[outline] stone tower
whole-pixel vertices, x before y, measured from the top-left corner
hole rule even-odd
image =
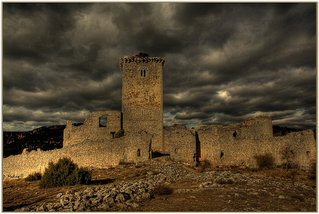
[[[135,56],[126,56],[120,59],[120,67],[122,74],[122,102],[123,124],[123,128],[125,132],[134,132],[145,131],[153,136],[151,146],[153,151],[162,151],[163,143],[163,67],[165,58],[157,57],[150,57],[146,54],[140,54]]]

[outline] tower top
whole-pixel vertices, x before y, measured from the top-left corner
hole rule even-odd
[[[149,63],[153,62],[158,63],[162,63],[162,65],[164,64],[165,60],[165,58],[159,57],[151,57],[147,55],[149,54],[141,53],[137,54],[139,55],[133,56],[124,56],[124,57],[120,59],[120,63]]]

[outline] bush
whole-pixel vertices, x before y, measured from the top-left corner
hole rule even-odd
[[[259,169],[268,168],[273,168],[274,164],[274,160],[273,156],[269,153],[267,153],[263,155],[255,155],[254,158],[255,158]]]
[[[151,195],[169,195],[173,193],[173,189],[166,185],[159,185],[155,187],[151,193]]]
[[[86,170],[82,168],[80,168],[75,164],[74,164],[72,160],[68,158],[61,158],[63,159],[59,159],[57,163],[53,165],[53,162],[50,162],[43,175],[40,182],[40,188],[48,188],[55,187],[72,185],[79,184],[89,184],[91,180],[91,174]]]
[[[124,136],[124,131],[125,130],[121,129],[115,133],[114,138],[119,138],[123,136]]]
[[[41,173],[37,172],[32,174],[31,174],[26,177],[25,180],[26,181],[33,181],[40,180],[42,176],[41,177]]]

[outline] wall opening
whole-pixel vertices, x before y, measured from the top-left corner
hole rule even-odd
[[[140,70],[141,77],[146,77],[146,70]]]
[[[140,149],[138,149],[137,152],[137,157],[140,157],[141,153],[140,155]]]
[[[152,148],[152,139],[150,139],[149,150],[149,159],[152,159],[152,151],[153,153]]]
[[[220,154],[220,160],[224,155],[223,151],[222,150]]]
[[[306,151],[307,156],[310,156],[310,151]]]
[[[121,116],[120,121],[121,119],[120,123],[122,123],[120,125],[122,130],[123,128],[123,112],[121,112]]]
[[[112,136],[113,139],[116,132],[110,132],[110,133]]]
[[[236,139],[237,134],[236,130],[233,134],[233,138],[234,136]]]
[[[99,127],[106,127],[107,125],[107,115],[103,115],[99,117]]]
[[[195,132],[196,142],[196,162],[199,162],[199,158],[201,157],[201,148],[198,134],[199,133]]]

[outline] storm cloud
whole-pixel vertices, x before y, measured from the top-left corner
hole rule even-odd
[[[164,125],[168,126],[178,123],[194,126],[206,124],[218,124],[225,125],[243,120],[260,114],[272,116],[273,124],[298,128],[315,128],[316,121],[316,3],[310,3],[234,3],[94,3],[3,3],[3,130],[28,130],[41,126],[65,124],[67,119],[81,123],[90,112],[102,110],[121,110],[121,74],[119,68],[119,57],[145,52],[152,56],[166,57],[164,69]]]

